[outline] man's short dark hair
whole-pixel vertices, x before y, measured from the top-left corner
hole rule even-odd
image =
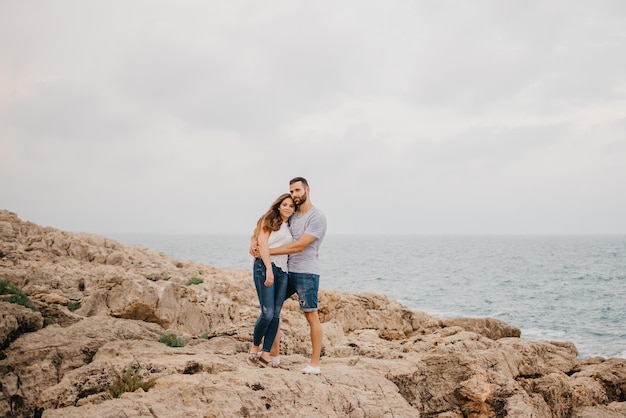
[[[297,182],[302,182],[305,187],[309,187],[308,183],[306,179],[302,177],[296,177],[289,181],[289,183],[290,185]]]

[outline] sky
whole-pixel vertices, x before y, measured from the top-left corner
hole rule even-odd
[[[0,0],[0,208],[15,212],[23,220],[68,231],[108,234],[248,234],[277,196],[288,191],[288,180],[299,175],[309,179],[311,202],[326,214],[330,234],[626,234],[626,3],[622,1],[429,1],[409,0],[285,1],[39,0]]]

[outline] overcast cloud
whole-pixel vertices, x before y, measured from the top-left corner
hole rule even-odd
[[[17,213],[21,219],[66,230],[102,233],[250,233],[258,217],[280,193],[287,191],[290,177],[305,176],[311,184],[311,200],[327,214],[330,234],[349,233],[626,233],[626,2],[620,1],[330,1],[20,1],[0,0],[0,207]]]

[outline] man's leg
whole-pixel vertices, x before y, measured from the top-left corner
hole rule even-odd
[[[290,278],[296,286],[301,310],[302,310],[309,325],[312,348],[312,354],[310,364],[302,370],[306,373],[320,374],[319,366],[321,354],[322,342],[323,333],[318,313],[318,301],[319,275],[304,273],[290,273]]]
[[[322,328],[317,310],[312,312],[305,312],[305,316],[308,322],[310,329],[310,335],[312,347],[312,354],[310,362],[311,366],[315,367],[319,366],[321,353],[323,333]]]

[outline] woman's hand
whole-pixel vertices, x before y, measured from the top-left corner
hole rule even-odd
[[[264,283],[265,286],[268,287],[272,286],[274,282],[274,277],[273,270],[272,268],[268,268],[267,270],[266,268],[266,279]]]
[[[258,245],[258,241],[255,239],[253,241],[252,239],[249,249],[249,254],[255,258],[259,258],[260,257]]]

